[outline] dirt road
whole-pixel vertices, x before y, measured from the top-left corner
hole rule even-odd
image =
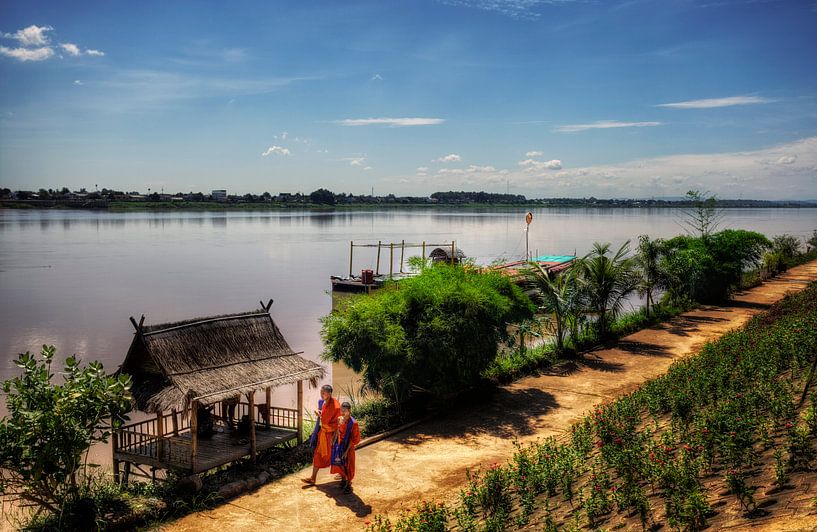
[[[738,295],[729,306],[705,307],[683,315],[666,324],[636,333],[623,339],[615,348],[596,350],[579,362],[561,366],[548,373],[524,379],[496,391],[488,400],[451,406],[451,411],[433,420],[360,450],[357,457],[358,470],[354,495],[344,495],[327,473],[320,473],[318,487],[304,488],[300,480],[307,472],[291,475],[224,504],[213,510],[193,514],[166,526],[166,530],[197,532],[239,530],[351,530],[363,528],[368,520],[376,513],[394,515],[422,500],[454,500],[464,482],[466,469],[508,460],[513,455],[513,441],[523,442],[562,433],[578,418],[595,404],[615,397],[664,372],[673,361],[695,352],[705,343],[745,323],[749,318],[783,297],[786,292],[798,290],[817,278],[817,261],[791,270],[778,278]]]

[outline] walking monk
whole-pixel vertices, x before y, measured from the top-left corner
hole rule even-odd
[[[361,439],[359,425],[355,419],[351,416],[351,405],[348,401],[341,404],[341,415],[339,422],[337,436],[337,447],[331,468],[331,473],[339,473],[341,476],[341,486],[346,494],[352,493],[352,481],[355,475],[355,450]]]
[[[341,409],[338,400],[332,397],[333,389],[331,385],[324,385],[321,389],[321,400],[319,406],[320,411],[314,411],[318,419],[320,428],[316,427],[313,437],[314,445],[313,468],[311,477],[302,479],[305,484],[315,485],[318,470],[331,466],[331,453],[332,445],[338,426],[338,419],[341,413]]]

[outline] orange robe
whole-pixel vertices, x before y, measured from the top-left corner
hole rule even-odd
[[[325,401],[321,409],[321,414],[320,419],[321,429],[318,435],[317,445],[313,457],[313,466],[320,468],[330,467],[331,463],[331,449],[333,440],[335,433],[338,429],[338,419],[341,414],[340,405],[339,401],[334,397],[329,400]]]
[[[355,475],[355,449],[361,439],[360,431],[358,422],[355,420],[351,427],[351,431],[347,457],[347,461],[346,466],[331,466],[331,473],[339,473],[345,480],[352,481]],[[347,427],[347,423],[345,422],[338,427],[338,441],[342,442],[345,437]]]

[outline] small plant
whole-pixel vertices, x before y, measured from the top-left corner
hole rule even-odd
[[[787,465],[783,453],[781,449],[776,449],[774,453],[775,463],[775,475],[774,484],[778,489],[782,489],[788,481],[789,477],[787,470]]]
[[[800,425],[794,425],[789,432],[787,442],[787,449],[789,457],[789,467],[794,471],[808,471],[815,454],[812,444],[808,427]]]
[[[757,509],[757,505],[755,501],[754,496],[756,488],[747,486],[745,474],[738,471],[731,471],[726,474],[725,481],[727,486],[732,494],[736,496],[741,506],[747,514],[752,515]]]

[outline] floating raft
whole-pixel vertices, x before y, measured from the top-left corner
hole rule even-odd
[[[550,273],[556,274],[568,268],[576,258],[575,256],[555,255],[542,255],[533,258],[529,261],[521,260],[510,262],[493,267],[493,269],[509,275],[514,276],[521,274],[521,271],[528,267],[529,262],[534,262]]]

